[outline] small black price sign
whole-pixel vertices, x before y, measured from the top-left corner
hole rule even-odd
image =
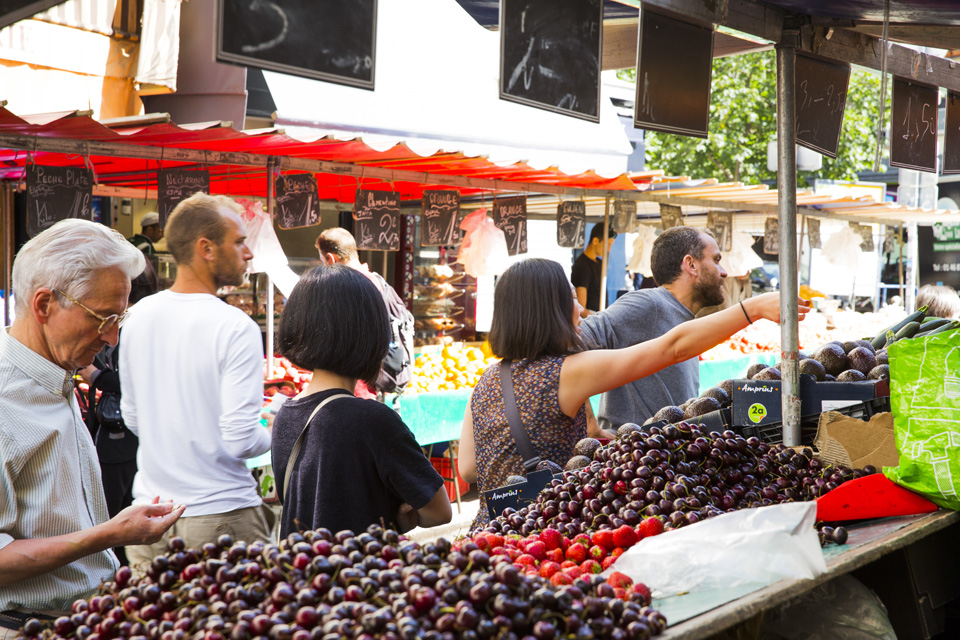
[[[815,218],[807,218],[808,241],[811,249],[821,249],[820,220]]]
[[[586,210],[584,201],[563,201],[558,205],[557,218],[557,242],[560,247],[569,248],[583,248],[585,239]]]
[[[946,119],[944,137],[944,146],[942,168],[942,174],[960,174],[960,93],[948,91],[946,105]]]
[[[553,478],[553,474],[549,470],[533,471],[526,475],[525,481],[484,492],[488,511],[493,519],[497,517],[507,508],[519,509],[528,504],[532,503]]]
[[[209,172],[205,170],[194,170],[173,169],[158,171],[158,211],[160,219],[160,226],[164,227],[169,216],[178,204],[195,193],[200,192],[209,193],[210,179]]]
[[[937,87],[913,82],[894,76],[893,85],[891,127],[890,166],[929,172],[936,172],[939,92]]]
[[[279,209],[278,223],[281,229],[291,229],[319,225],[321,220],[316,179],[313,174],[278,175],[275,185],[276,201]]]
[[[763,248],[763,252],[774,255],[779,254],[779,222],[777,218],[773,217],[768,217],[765,222]]]
[[[358,249],[369,250],[395,251],[400,249],[400,194],[396,192],[376,191],[357,189],[353,214],[354,224]]]
[[[71,218],[91,219],[92,185],[92,172],[85,168],[54,167],[31,164],[26,167],[27,214],[26,218],[28,234],[31,238],[61,220]]]
[[[707,215],[706,227],[713,235],[721,251],[732,251],[733,214],[730,212],[710,211]]]
[[[459,224],[460,197],[459,192],[450,190],[428,190],[423,192],[421,218],[422,222],[421,241],[421,246],[451,246],[460,244],[462,236]]]
[[[861,249],[866,252],[873,252],[875,249],[872,227],[869,225],[850,222],[849,225],[857,234],[861,236]]]
[[[660,210],[661,226],[664,231],[677,226],[683,226],[682,214],[682,210],[680,206],[661,203],[660,206]]]
[[[614,209],[613,226],[614,230],[619,234],[631,233],[636,230],[637,222],[636,218],[637,212],[637,206],[635,201],[627,200],[615,200],[613,204]]]
[[[796,94],[795,98],[797,143],[832,158],[836,159],[850,74],[850,64],[833,63],[804,55],[798,54],[796,60]]]
[[[512,197],[495,199],[493,207],[493,217],[495,225],[504,232],[509,256],[527,253],[527,223],[526,200],[525,195]]]

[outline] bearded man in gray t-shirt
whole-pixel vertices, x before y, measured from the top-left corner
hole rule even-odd
[[[693,319],[700,309],[722,303],[724,298],[722,285],[727,273],[720,264],[721,254],[717,243],[709,232],[689,227],[674,227],[663,232],[654,243],[651,256],[651,272],[659,287],[626,293],[606,310],[583,320],[580,326],[583,339],[593,348],[620,349],[660,336],[681,323]],[[699,394],[699,358],[692,359],[666,368],[657,373],[603,394],[601,398],[598,417],[601,428],[614,431],[625,422],[641,423],[667,405],[678,405]]]

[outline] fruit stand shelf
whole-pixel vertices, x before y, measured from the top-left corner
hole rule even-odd
[[[917,543],[945,528],[960,522],[960,513],[942,510],[930,514],[880,519],[848,526],[849,536],[847,544],[842,546],[832,545],[824,550],[828,572],[812,580],[785,580],[747,593],[733,589],[692,593],[654,600],[653,606],[664,614],[672,623],[658,639],[667,640],[678,638],[692,640],[709,637],[795,598],[836,577],[864,567],[890,553]]]

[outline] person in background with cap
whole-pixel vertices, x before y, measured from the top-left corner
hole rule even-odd
[[[163,237],[163,231],[160,226],[159,213],[150,211],[141,218],[141,233],[133,235],[129,240],[132,243],[149,258],[153,258],[156,254],[154,243],[159,242]]]

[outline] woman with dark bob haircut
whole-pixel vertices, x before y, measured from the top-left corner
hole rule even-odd
[[[277,491],[284,506],[281,521],[281,538],[294,531],[320,528],[361,532],[374,523],[403,532],[417,526],[430,527],[450,522],[452,511],[442,480],[395,411],[378,402],[354,397],[352,392],[358,380],[375,381],[389,346],[389,317],[381,294],[366,276],[346,266],[317,267],[303,276],[290,294],[280,321],[277,340],[279,353],[299,367],[313,371],[312,381],[300,395],[284,403],[275,418],[272,437],[272,464],[276,473]],[[287,465],[299,437],[301,447],[288,474]]]
[[[592,397],[694,357],[716,345],[759,318],[780,322],[779,292],[743,300],[743,304],[679,325],[660,337],[624,349],[587,351],[578,334],[581,306],[561,266],[553,261],[533,258],[509,266],[497,283],[489,342],[493,353],[508,363],[521,422],[538,456],[563,466],[572,456],[575,443],[588,435],[585,403]],[[508,475],[523,475],[523,463],[509,428],[498,367],[489,367],[474,390],[465,415],[460,442],[458,466],[459,475],[468,482],[477,482],[482,501],[483,492],[504,485]],[[484,526],[490,519],[483,501],[473,527]],[[809,310],[809,303],[799,299],[798,307],[801,320]]]

